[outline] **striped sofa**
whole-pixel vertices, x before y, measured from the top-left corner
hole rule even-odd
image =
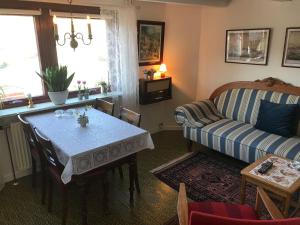
[[[276,154],[287,158],[300,160],[300,135],[290,138],[286,138],[259,130],[254,128],[257,119],[261,98],[275,103],[294,104],[300,104],[300,88],[296,87],[292,87],[286,84],[276,84],[270,87],[267,82],[234,82],[226,85],[216,90],[209,100],[195,102],[175,108],[175,121],[183,127],[184,137],[191,141],[199,143],[217,151],[249,163],[253,162],[268,153]]]

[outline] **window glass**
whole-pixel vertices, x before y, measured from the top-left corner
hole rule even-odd
[[[58,63],[61,65],[67,65],[69,73],[75,72],[74,78],[69,88],[70,92],[71,91],[77,90],[77,80],[86,81],[88,88],[92,88],[96,87],[98,82],[103,81],[107,82],[108,78],[108,65],[107,54],[106,31],[106,25],[105,20],[95,19],[91,19],[91,26],[93,38],[90,45],[84,45],[80,39],[77,39],[78,43],[78,47],[74,50],[70,46],[70,40],[67,38],[66,43],[64,46],[55,45],[57,46]],[[70,22],[70,18],[57,18],[57,22],[59,38],[59,43],[63,42],[64,35],[66,32],[70,32],[71,27]],[[85,42],[89,42],[88,37],[87,19],[74,19],[74,25],[75,33],[79,32],[83,34]]]
[[[34,18],[31,16],[8,16],[0,15],[1,32],[0,39],[0,86],[4,90],[5,96],[5,100],[13,100],[23,98],[29,93],[33,96],[39,96],[43,95],[43,87],[41,79],[36,75],[36,71],[40,72],[40,67],[35,28],[34,23]]]

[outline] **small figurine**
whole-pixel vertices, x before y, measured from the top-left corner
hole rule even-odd
[[[34,106],[33,99],[32,101],[32,96],[29,92],[29,94],[27,94],[28,104],[28,108],[33,108]]]

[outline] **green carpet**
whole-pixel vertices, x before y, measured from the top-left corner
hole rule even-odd
[[[132,210],[129,206],[129,195],[128,168],[124,166],[123,169],[125,178],[121,181],[117,169],[115,174],[109,173],[110,185],[110,189],[109,202],[110,212],[107,216],[103,212],[101,201],[98,193],[102,191],[101,187],[93,186],[88,197],[88,219],[89,225],[158,225],[162,224],[175,215],[176,211],[177,193],[172,189],[153,176],[149,171],[177,157],[186,153],[185,141],[180,131],[165,131],[153,135],[153,139],[156,149],[144,151],[138,154],[138,163],[141,191],[143,192],[139,195],[135,193],[135,205]],[[61,210],[60,195],[58,191],[54,190],[53,208],[53,212],[49,215],[46,205],[41,205],[40,200],[40,185],[34,191],[31,186],[31,176],[19,179],[19,186],[14,186],[11,184],[6,184],[5,188],[0,192],[0,225],[58,225],[61,221]],[[78,190],[75,186],[69,193],[69,206],[68,225],[76,225],[81,223],[80,210],[80,198]]]

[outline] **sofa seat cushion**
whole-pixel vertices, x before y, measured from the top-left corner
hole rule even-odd
[[[300,137],[296,136],[291,138],[287,138],[259,130],[253,127],[253,125],[228,119],[224,119],[208,125],[202,128],[198,128],[184,127],[184,136],[191,140],[202,144],[208,147],[238,159],[251,163],[268,153],[272,153],[284,157],[292,159],[300,159]]]
[[[193,202],[188,204],[189,216],[192,211],[197,212],[199,212],[213,215],[218,216],[231,218],[242,219],[255,220],[259,219],[259,218],[253,207],[246,205],[226,204],[228,203],[218,202],[204,201],[202,202]]]

